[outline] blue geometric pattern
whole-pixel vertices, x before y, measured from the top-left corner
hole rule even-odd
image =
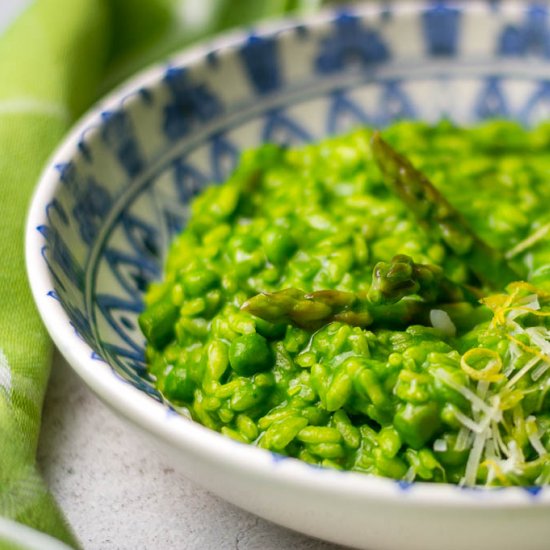
[[[459,39],[460,10],[455,7],[447,6],[444,2],[438,1],[424,12],[422,21],[426,44],[430,55],[435,56],[451,56],[456,55]]]
[[[365,125],[374,123],[357,103],[349,99],[348,95],[343,90],[338,90],[333,93],[328,114],[327,129],[327,134],[338,134],[350,129],[350,120],[357,124],[358,122]]]
[[[416,114],[415,109],[409,97],[404,91],[399,80],[393,79],[383,83],[382,95],[378,110],[379,114],[377,122],[381,126],[387,125],[396,120],[409,119],[416,119]]]
[[[537,114],[537,110],[544,109],[546,116],[548,116],[550,105],[550,80],[541,80],[538,84],[535,92],[530,97],[519,115],[519,118],[524,124],[529,125],[540,119],[540,115]]]
[[[143,307],[143,293],[149,283],[159,278],[169,241],[183,228],[189,214],[189,201],[208,185],[224,180],[233,170],[243,149],[268,141],[294,146],[367,123],[382,127],[400,118],[436,120],[443,115],[464,124],[495,117],[511,117],[530,125],[550,115],[550,33],[548,9],[540,3],[526,4],[524,13],[511,19],[503,3],[489,1],[486,15],[498,28],[482,38],[478,57],[471,51],[463,57],[463,39],[468,29],[467,5],[431,1],[417,4],[417,11],[402,19],[389,2],[376,16],[371,10],[338,12],[329,20],[312,26],[297,22],[284,30],[248,35],[231,48],[213,51],[197,63],[172,62],[154,84],[140,85],[117,104],[98,112],[93,124],[83,130],[73,153],[55,161],[60,184],[55,199],[46,206],[45,223],[36,228],[41,233],[43,258],[52,275],[52,288],[48,295],[62,304],[79,336],[90,345],[92,358],[109,362],[114,374],[158,400],[163,400],[144,370],[143,341],[137,325],[137,316]],[[400,38],[405,34],[412,53],[404,46]],[[524,57],[529,57],[529,71],[525,70]],[[450,93],[456,85],[460,92]]]
[[[238,161],[239,153],[239,149],[221,134],[212,137],[211,141],[210,154],[212,169],[212,177],[214,181],[221,182],[228,178],[230,174],[235,170]]]
[[[322,41],[320,51],[316,61],[316,68],[321,73],[332,73],[341,71],[351,64],[358,63],[364,66],[369,64],[387,61],[390,57],[390,52],[388,46],[381,38],[378,32],[364,27],[364,20],[356,15],[342,11],[334,21],[332,34]]]
[[[509,115],[509,111],[507,103],[501,87],[501,78],[497,76],[489,76],[485,83],[476,106],[476,115],[481,120],[502,117],[506,117]]]
[[[283,110],[279,109],[274,109],[266,113],[264,126],[261,137],[263,142],[267,143],[271,142],[289,146],[307,142],[312,140],[311,134],[296,121],[291,117],[287,116]]]
[[[548,7],[543,3],[534,3],[527,6],[525,13],[524,22],[518,25],[511,24],[506,26],[503,31],[499,43],[499,51],[502,56],[525,56],[530,54],[545,57],[550,57],[550,40]]]
[[[182,158],[177,158],[174,162],[172,167],[174,174],[174,185],[176,186],[177,198],[182,204],[188,204],[192,198],[198,194],[204,187],[207,183],[207,177],[203,174],[192,165],[185,163]]]
[[[218,98],[205,85],[190,82],[187,70],[183,68],[169,68],[165,73],[164,81],[173,98],[164,108],[164,120],[163,129],[168,140],[175,140],[186,135],[200,123],[205,122],[221,114],[223,108]]]
[[[65,212],[56,200],[46,206],[46,213],[49,224],[37,226],[37,229],[44,237],[45,244],[42,250],[44,257],[53,276],[62,290],[66,290],[64,279],[68,281],[77,288],[83,288],[84,282],[84,271],[66,243],[63,234],[65,228],[69,226],[67,225]],[[51,214],[55,210],[58,214],[58,222],[53,221]],[[63,296],[63,293],[58,293],[59,296]]]
[[[281,79],[280,66],[277,49],[278,43],[275,37],[269,37],[265,38],[252,34],[240,49],[240,55],[249,78],[254,87],[259,94],[266,94],[275,91],[278,87],[282,85]]]
[[[114,112],[106,111],[102,113],[103,124],[102,129],[102,137],[108,147],[113,150],[119,161],[130,177],[136,176],[142,170],[144,163],[140,150],[139,145],[135,137],[131,121],[127,113],[122,110]]]

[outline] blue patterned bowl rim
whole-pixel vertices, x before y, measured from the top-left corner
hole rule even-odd
[[[236,442],[182,416],[135,388],[118,375],[109,365],[95,359],[92,348],[78,336],[73,327],[68,313],[59,302],[50,298],[49,294],[54,285],[51,274],[41,252],[43,241],[35,229],[45,222],[45,207],[55,196],[60,184],[56,165],[76,154],[81,136],[86,132],[96,132],[104,124],[100,113],[113,109],[137,90],[158,83],[164,75],[167,63],[161,63],[144,70],[99,101],[75,126],[49,160],[36,188],[27,219],[26,236],[26,262],[31,288],[40,314],[54,342],[69,363],[98,396],[124,417],[172,447],[210,460],[221,455],[226,468],[295,488],[311,489],[328,499],[333,494],[356,500],[397,501],[406,498],[408,503],[454,507],[515,508],[536,505],[550,505],[550,488],[466,488],[448,484],[408,483],[362,474],[315,467],[298,460],[280,456],[258,448]],[[201,61],[210,53],[242,45],[249,37],[249,33],[238,30],[172,56],[167,64],[184,68]],[[291,18],[258,25],[254,31],[263,36],[275,34],[300,25],[308,27],[334,20],[339,15],[327,10],[306,18]],[[498,0],[476,1],[469,2],[445,2],[445,6],[451,6],[473,14],[501,4]],[[418,12],[426,6],[422,3],[398,2],[390,7],[394,16]],[[353,11],[361,16],[380,15],[380,11],[387,8],[376,6],[363,6]],[[525,9],[524,2],[502,2],[501,8],[515,14]]]

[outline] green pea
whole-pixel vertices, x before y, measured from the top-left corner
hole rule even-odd
[[[186,272],[182,275],[182,279],[185,290],[188,295],[194,297],[202,296],[207,291],[218,285],[220,279],[217,273],[209,269],[198,269]]]
[[[159,350],[163,349],[173,338],[175,333],[175,324],[179,315],[179,308],[173,304],[170,298],[164,298],[148,307],[139,317],[138,322],[143,333],[152,346]]]
[[[271,263],[278,265],[287,261],[293,254],[297,248],[296,242],[287,229],[280,227],[273,227],[265,231],[262,237],[262,243],[266,256]]]
[[[264,337],[256,333],[242,335],[234,339],[229,350],[229,358],[230,364],[234,371],[243,376],[249,376],[258,372],[269,370],[272,366],[274,362],[274,357],[267,341]]]
[[[280,338],[285,335],[286,328],[286,324],[282,323],[274,324],[259,318],[255,318],[254,320],[257,332],[266,338],[271,340],[275,340]]]
[[[171,401],[188,402],[192,401],[194,391],[196,386],[187,369],[183,367],[177,367],[172,369],[166,377],[164,384],[164,395]]]

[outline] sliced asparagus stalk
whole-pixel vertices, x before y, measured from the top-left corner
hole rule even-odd
[[[458,212],[422,173],[414,167],[408,159],[396,151],[381,137],[379,132],[375,132],[371,141],[371,145],[374,157],[388,186],[407,206],[425,230],[439,238],[453,253],[462,258],[481,282],[494,289],[502,289],[510,282],[520,280],[521,276],[514,271],[500,252],[490,246],[477,236],[460,212]]]
[[[379,262],[373,270],[373,280],[369,293],[357,293],[334,290],[324,290],[308,293],[292,288],[270,293],[264,292],[251,298],[240,307],[255,316],[273,323],[288,323],[306,329],[315,329],[335,320],[355,326],[366,327],[373,325],[398,327],[413,324],[429,324],[429,315],[437,302],[437,308],[447,311],[452,318],[459,313],[463,316],[465,306],[470,311],[479,298],[473,291],[446,278],[439,267],[427,264],[416,264],[409,256],[397,255],[389,263]],[[414,295],[418,299],[404,299]]]

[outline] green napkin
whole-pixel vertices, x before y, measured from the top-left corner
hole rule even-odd
[[[255,19],[290,10],[317,8],[320,0],[161,0],[37,0],[0,39],[0,515],[45,532],[73,546],[77,543],[36,469],[35,460],[43,400],[50,368],[51,345],[35,309],[26,279],[24,263],[24,224],[30,196],[44,163],[69,126],[98,95],[140,66],[197,37],[237,24],[246,24]],[[189,20],[193,6],[202,12],[201,25]]]
[[[46,160],[71,123],[96,98],[104,76],[147,45],[160,40],[172,24],[170,6],[166,1],[37,0],[0,39],[0,448],[0,515],[19,521],[74,545],[75,540],[35,468],[35,458],[43,399],[49,374],[51,345],[36,312],[25,275],[23,237],[25,218],[31,193]]]

